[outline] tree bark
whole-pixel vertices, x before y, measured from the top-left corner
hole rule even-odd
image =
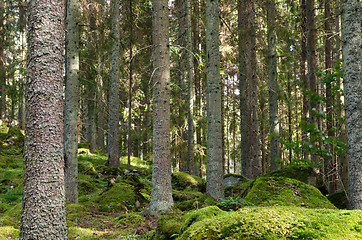
[[[359,0],[342,0],[342,45],[343,67],[344,92],[345,98],[346,129],[347,141],[348,176],[348,184],[349,208],[362,210],[362,134],[362,87],[361,80],[362,70],[361,31],[361,5]]]
[[[65,97],[64,120],[64,158],[65,190],[67,203],[78,203],[78,161],[77,157],[78,141],[78,119],[79,97],[79,39],[79,4],[78,0],[67,0],[66,21],[66,47],[67,45],[66,54],[66,76]]]
[[[120,6],[118,0],[111,0],[112,18],[112,34],[113,40],[111,60],[111,75],[109,97],[109,118],[108,125],[109,123],[108,148],[108,158],[107,165],[114,167],[120,167],[119,140],[119,101],[120,101],[119,96],[120,81],[119,77],[120,57],[120,30],[119,26]]]
[[[277,61],[276,42],[275,19],[275,10],[276,12],[275,0],[268,0],[267,4],[267,8],[268,42],[268,72],[269,94],[269,113],[270,135],[270,170],[272,171],[277,170],[278,166],[277,165],[276,159],[280,157],[279,136],[278,103],[278,92],[277,69]]]
[[[23,197],[20,230],[20,239],[67,239],[67,231],[65,205],[64,172],[63,129],[63,101],[64,37],[65,2],[61,0],[35,0],[29,1],[28,42],[28,55],[26,97],[26,129],[24,155],[24,180]]]
[[[5,111],[5,83],[6,79],[5,62],[4,50],[5,30],[5,5],[4,1],[1,1],[0,4],[0,91],[1,95],[0,106],[0,119],[4,119],[3,115]]]
[[[221,91],[220,66],[219,43],[219,0],[206,0],[206,45],[207,67],[206,77],[207,81],[207,174],[206,193],[219,201],[224,198],[223,179],[222,150],[222,134],[221,111]]]
[[[169,9],[167,0],[152,0],[153,8],[153,67],[154,71],[153,82],[153,163],[152,186],[150,206],[150,214],[158,214],[164,212],[168,212],[172,210],[173,203],[171,181],[170,140],[170,70],[169,21]]]

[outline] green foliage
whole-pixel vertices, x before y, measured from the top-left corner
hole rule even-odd
[[[221,209],[225,211],[234,211],[240,208],[244,205],[244,200],[242,198],[238,197],[234,198],[232,197],[228,197],[222,200],[222,201],[217,203],[216,205]]]
[[[302,154],[304,152],[312,154],[319,157],[323,160],[330,159],[333,155],[337,156],[346,154],[346,144],[340,138],[342,130],[342,126],[344,123],[344,117],[338,117],[337,112],[341,110],[343,106],[343,104],[339,96],[343,96],[343,91],[340,87],[339,78],[342,78],[342,71],[341,64],[339,63],[335,68],[334,66],[332,73],[328,74],[320,72],[318,75],[321,79],[320,83],[330,87],[330,95],[328,98],[324,96],[312,93],[310,89],[304,89],[303,92],[311,101],[321,106],[320,110],[312,109],[312,111],[315,117],[323,121],[329,121],[337,123],[329,132],[319,129],[316,124],[313,124],[303,121],[299,124],[300,129],[308,133],[309,137],[308,142],[296,141],[291,142],[286,138],[279,139],[286,149],[293,149],[294,157],[291,163],[293,165],[309,165],[313,166],[316,164],[307,159],[303,159]],[[322,162],[320,162],[317,166],[321,166]],[[321,109],[327,109],[325,112]]]

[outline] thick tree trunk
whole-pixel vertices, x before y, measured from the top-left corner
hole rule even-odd
[[[153,87],[153,163],[152,186],[150,206],[150,214],[156,214],[171,211],[173,204],[171,182],[170,140],[170,74],[169,21],[168,0],[152,0],[153,8],[153,62],[154,66]]]
[[[61,0],[39,0],[29,1],[28,55],[26,97],[26,128],[24,156],[24,181],[23,198],[20,231],[20,239],[67,239],[67,231],[65,205],[64,172],[63,129],[63,96],[64,36],[65,2]]]
[[[361,77],[362,75],[361,26],[361,5],[359,0],[342,0],[342,45],[343,67],[343,72],[345,103],[346,123],[347,145],[348,173],[348,182],[349,208],[362,210],[362,133],[362,81]]]
[[[109,95],[109,118],[108,125],[109,123],[108,144],[108,158],[107,165],[114,167],[120,167],[119,140],[119,100],[120,102],[119,95],[120,81],[119,77],[120,55],[120,31],[119,26],[120,6],[118,0],[111,0],[112,18],[112,34],[113,40],[111,60],[111,75]]]
[[[272,171],[277,170],[278,166],[277,165],[276,159],[280,158],[279,135],[278,105],[278,92],[277,69],[277,62],[276,41],[275,18],[276,11],[275,0],[268,0],[267,5],[267,14],[268,36],[268,73],[269,95],[269,113],[270,135],[270,170]]]
[[[221,200],[224,196],[223,182],[222,147],[222,134],[221,111],[221,91],[220,66],[219,43],[219,0],[206,0],[206,40],[207,70],[206,74],[207,84],[207,174],[206,193],[217,200]]]
[[[66,51],[66,76],[65,97],[64,120],[64,159],[65,187],[66,199],[67,203],[78,203],[78,161],[77,157],[78,141],[78,119],[79,97],[79,81],[78,77],[79,69],[79,13],[79,4],[78,0],[67,0],[67,11],[66,22],[67,26],[66,43],[67,48]]]

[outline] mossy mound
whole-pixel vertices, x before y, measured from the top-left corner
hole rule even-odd
[[[12,207],[7,211],[6,211],[0,219],[0,226],[11,226],[17,228],[18,228],[20,223],[20,218],[22,209],[22,205],[23,204],[19,203],[18,204]]]
[[[213,217],[221,215],[226,213],[216,206],[210,206],[195,211],[185,215],[185,220],[183,224],[180,232],[182,233],[182,232],[186,231],[189,227],[197,222],[203,221],[205,219],[213,218]]]
[[[154,237],[152,238],[155,240],[161,240],[176,239],[180,231],[183,224],[183,220],[182,217],[173,215],[161,215],[159,219],[157,221],[157,225]]]
[[[200,192],[193,190],[187,190],[183,191],[173,190],[172,193],[172,195],[174,202],[179,203],[181,202],[190,200],[198,198],[203,197],[204,194]]]
[[[93,164],[94,163],[92,163],[88,161],[78,161],[78,171],[79,173],[88,175],[93,176],[97,176],[97,172]]]
[[[223,184],[224,188],[227,187],[232,187],[244,182],[248,182],[249,180],[249,179],[239,174],[234,174],[228,173],[230,174],[225,174],[223,177]]]
[[[21,131],[18,126],[10,126],[8,130],[6,138],[6,142],[10,144],[11,145],[15,145],[19,147],[22,147],[24,143],[24,135]]]
[[[205,239],[267,239],[341,239],[346,239],[353,240],[362,238],[362,211],[346,211],[326,209],[307,209],[296,207],[252,207],[250,208],[244,208],[232,213],[222,214],[218,216],[204,219],[191,225],[182,235],[179,240]]]
[[[10,226],[2,226],[4,227],[0,227],[0,239],[17,239],[19,236],[20,230]]]
[[[279,170],[273,171],[264,175],[264,177],[283,177],[295,179],[310,185],[317,187],[323,185],[323,181],[321,177],[317,175],[313,169],[313,167],[305,165],[302,165],[298,166],[289,166],[285,168]]]
[[[340,209],[347,209],[348,205],[348,199],[346,194],[345,191],[340,191],[342,192],[339,192],[332,194],[327,197],[330,202],[335,206]]]
[[[84,213],[88,212],[87,208],[84,206],[80,204],[68,204],[66,205],[67,223],[68,227],[75,226],[77,226],[77,223]]]
[[[254,183],[254,180],[246,180],[248,181],[239,182],[236,186],[232,187],[233,186],[227,187],[224,190],[225,197],[239,197],[244,198],[250,190],[252,187]]]
[[[99,205],[99,210],[105,212],[122,212],[130,210],[135,208],[135,205],[137,200],[137,196],[134,191],[134,187],[128,184],[122,182],[114,184],[109,190],[108,190],[102,193],[96,200],[96,201]]]
[[[120,216],[117,218],[118,222],[121,226],[127,226],[125,227],[133,226],[137,224],[143,224],[145,221],[145,217],[142,216],[138,214],[133,213],[131,214],[124,214]]]
[[[244,199],[244,205],[261,206],[301,206],[311,208],[335,208],[333,204],[330,203],[326,197],[322,195],[318,189],[314,187],[297,180],[283,177],[263,177],[256,179],[250,191]]]
[[[204,195],[201,197],[196,198],[189,200],[180,202],[175,204],[175,207],[180,210],[183,211],[189,211],[197,209],[204,208],[210,206],[215,206],[217,202],[215,199],[210,196]]]
[[[202,191],[205,189],[205,182],[199,177],[191,175],[185,172],[176,172],[172,173],[172,185],[173,189],[182,190],[189,189],[193,189],[197,190]]]

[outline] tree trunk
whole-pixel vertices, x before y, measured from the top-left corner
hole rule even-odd
[[[312,94],[317,94],[316,71],[316,36],[314,6],[314,0],[306,0],[306,14],[307,36],[307,52],[308,74],[308,87]],[[309,98],[309,124],[315,124],[317,128],[317,120],[315,116],[315,112],[316,112],[318,107],[316,102]],[[316,157],[312,152],[311,157],[311,161],[315,162],[317,161]]]
[[[4,48],[5,32],[5,19],[4,15],[5,11],[5,5],[4,1],[1,1],[0,4],[0,91],[1,95],[0,106],[0,119],[4,119],[3,115],[5,107],[4,101],[5,103],[5,81],[6,77],[5,64]]]
[[[130,52],[129,65],[129,77],[128,106],[128,128],[127,126],[128,134],[127,132],[128,137],[127,146],[128,166],[129,168],[131,165],[131,137],[132,117],[132,76],[133,72],[132,65],[133,52],[132,52],[133,32],[133,26],[132,5],[132,0],[129,0],[129,14],[130,20],[129,18],[130,33],[129,48]]]
[[[206,77],[207,81],[207,174],[206,193],[217,200],[224,198],[223,180],[222,149],[222,134],[221,111],[221,90],[220,67],[219,44],[219,0],[206,0],[206,45],[207,67]]]
[[[278,166],[277,165],[276,159],[280,158],[279,135],[278,105],[278,92],[277,69],[277,59],[276,44],[275,15],[276,8],[275,4],[275,0],[268,0],[267,5],[267,14],[268,36],[268,72],[269,94],[269,113],[270,135],[270,170],[272,171],[277,170]]]
[[[109,95],[109,118],[108,125],[109,123],[108,148],[108,158],[107,165],[114,167],[120,167],[119,140],[119,101],[120,101],[119,96],[120,81],[119,77],[120,55],[120,33],[119,24],[120,8],[118,0],[111,0],[112,18],[112,33],[113,41],[111,57],[111,75]]]
[[[20,231],[20,239],[67,239],[67,231],[65,205],[64,172],[63,129],[63,96],[64,36],[65,2],[60,0],[52,1],[48,0],[38,1],[29,1],[28,42],[28,51],[26,107],[26,132],[24,154],[24,179],[23,198]]]
[[[362,143],[361,139],[362,125],[362,89],[361,78],[362,72],[361,31],[361,5],[359,0],[342,0],[342,42],[343,70],[346,123],[347,147],[348,171],[348,182],[349,208],[362,210]]]
[[[20,0],[18,1],[19,7],[19,30],[20,34],[21,52],[20,54],[21,58],[21,62],[20,66],[23,72],[20,76],[19,81],[19,97],[18,114],[19,128],[23,130],[25,130],[25,85],[24,87],[26,80],[25,74],[26,64],[26,17],[27,7],[26,9],[27,4],[25,0]]]
[[[153,163],[152,186],[150,206],[150,214],[156,214],[171,211],[173,204],[171,182],[170,140],[170,70],[169,21],[168,0],[152,0],[153,8],[153,60],[154,68],[153,85]]]
[[[77,157],[78,141],[78,125],[79,91],[79,81],[78,77],[79,69],[79,13],[79,4],[78,0],[68,0],[67,3],[66,29],[67,27],[66,38],[66,76],[65,97],[64,120],[64,158],[65,190],[67,203],[78,203],[78,161]]]

